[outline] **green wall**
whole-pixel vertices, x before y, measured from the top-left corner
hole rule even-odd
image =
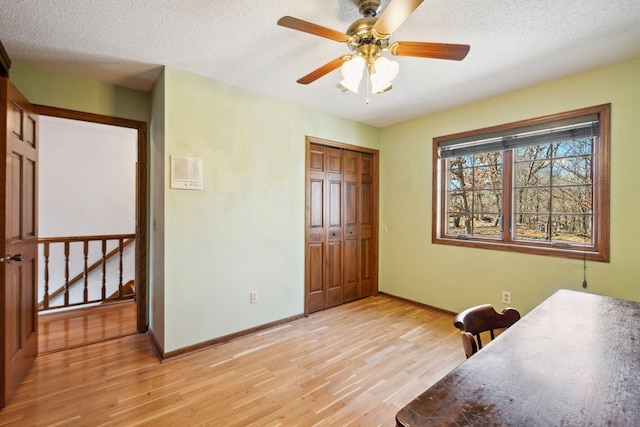
[[[151,92],[151,111],[149,157],[149,219],[149,273],[148,277],[149,301],[149,327],[159,344],[164,349],[165,310],[164,275],[165,263],[164,252],[164,236],[165,232],[164,211],[164,194],[165,186],[163,185],[165,173],[164,167],[166,114],[165,103],[165,73],[163,69]]]
[[[155,163],[152,176],[157,176],[156,168],[163,167],[164,180],[153,179],[152,194],[158,194],[160,185],[165,189],[162,213],[154,203],[154,214],[164,214],[164,349],[170,351],[304,313],[305,169],[305,139],[307,135],[373,148],[379,148],[379,129],[308,109],[183,71],[166,67],[164,73],[164,166]],[[203,191],[169,189],[170,159],[171,155],[201,158],[203,163]],[[249,291],[258,291],[258,304],[249,304]]]
[[[301,314],[304,309],[305,139],[307,135],[375,149],[379,149],[379,132],[376,128],[315,111],[179,70],[165,67],[150,94],[139,92],[66,74],[15,64],[11,71],[11,80],[33,103],[150,122],[149,163],[149,326],[166,353],[270,322]],[[204,169],[204,188],[201,192],[169,189],[170,155],[202,157]],[[249,291],[258,291],[259,303],[249,304]]]
[[[581,261],[431,244],[431,154],[433,137],[605,103],[612,103],[611,263],[587,263],[588,292],[640,300],[638,244],[640,233],[635,221],[640,205],[640,193],[633,175],[640,149],[635,140],[640,131],[639,59],[489,99],[382,129],[378,129],[308,109],[176,69],[165,68],[151,93],[144,93],[68,75],[17,64],[11,70],[12,81],[34,103],[150,122],[149,166],[149,218],[151,246],[149,250],[150,326],[166,352],[302,313],[304,302],[304,249],[305,139],[307,135],[380,150],[380,222],[389,232],[380,236],[380,291],[454,311],[486,301],[500,307],[500,290],[511,290],[513,305],[525,313],[558,288],[581,289],[583,267]],[[201,192],[169,189],[169,157],[173,155],[203,158],[204,188]],[[259,303],[249,305],[249,291],[259,292]]]
[[[10,72],[10,78],[13,83],[27,98],[31,103],[134,120],[148,122],[150,115],[150,93],[143,92],[116,86],[63,73],[55,72],[18,63],[13,63]]]
[[[500,298],[502,289],[512,293],[512,305],[525,313],[559,288],[582,290],[583,261],[470,248],[431,244],[432,138],[445,135],[606,103],[612,103],[611,163],[611,263],[587,262],[587,292],[636,300],[640,300],[640,229],[637,218],[640,207],[640,192],[635,173],[640,155],[640,145],[637,141],[640,133],[640,59],[540,85],[389,127],[381,130],[381,208],[380,225],[387,225],[388,233],[380,235],[380,290],[392,294],[455,312],[472,305],[488,302],[503,308]]]

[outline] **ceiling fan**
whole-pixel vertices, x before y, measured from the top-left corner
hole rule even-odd
[[[379,16],[380,0],[358,0],[358,8],[363,17],[357,20],[343,33],[312,23],[288,16],[279,19],[277,24],[281,26],[315,35],[346,44],[354,53],[350,55],[340,56],[297,80],[301,84],[309,84],[341,66],[344,78],[340,85],[356,93],[363,74],[362,71],[365,66],[370,77],[373,93],[383,93],[391,88],[391,81],[398,72],[398,63],[381,56],[386,50],[395,56],[403,56],[455,60],[459,61],[465,58],[470,48],[470,45],[419,42],[408,42],[398,41],[391,43],[392,34],[424,0],[392,0]]]

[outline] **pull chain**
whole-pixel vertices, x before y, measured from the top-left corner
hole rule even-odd
[[[366,105],[369,105],[370,102],[369,97],[370,89],[369,84],[370,86],[370,80],[368,72],[366,75],[367,86],[366,97],[366,102],[365,100]]]
[[[587,268],[586,257],[586,236],[583,243],[585,246],[583,246],[583,281],[582,286],[585,290],[587,287],[586,272]]]

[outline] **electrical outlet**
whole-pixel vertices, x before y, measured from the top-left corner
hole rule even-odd
[[[502,291],[502,303],[509,304],[511,304],[511,293],[508,291]]]
[[[251,291],[250,294],[250,303],[253,304],[257,303],[258,301],[258,295],[257,291]]]

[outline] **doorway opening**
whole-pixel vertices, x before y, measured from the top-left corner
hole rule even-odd
[[[38,300],[40,313],[39,354],[88,344],[146,331],[147,323],[145,251],[146,241],[146,123],[48,107],[36,106],[40,115],[39,219],[39,243]]]

